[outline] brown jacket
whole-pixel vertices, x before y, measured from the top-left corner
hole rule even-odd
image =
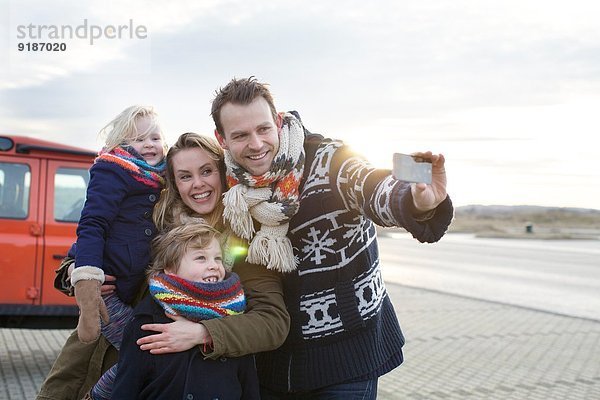
[[[245,263],[236,263],[233,269],[240,277],[246,297],[247,305],[245,313],[240,315],[208,320],[202,322],[209,332],[213,341],[213,351],[205,355],[210,358],[229,357],[236,357],[259,352],[268,351],[278,348],[286,339],[290,326],[290,317],[286,309],[283,297],[283,287],[280,274],[259,265]]]

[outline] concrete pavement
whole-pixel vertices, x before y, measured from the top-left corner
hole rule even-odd
[[[387,287],[406,337],[405,364],[380,379],[378,399],[600,399],[600,322],[490,302],[388,283]],[[0,399],[33,399],[70,330],[36,330],[0,329]]]

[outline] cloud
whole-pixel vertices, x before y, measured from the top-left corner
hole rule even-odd
[[[593,146],[585,145],[600,127],[594,117],[600,103],[600,30],[596,21],[600,8],[594,1],[575,0],[571,2],[529,0],[493,2],[458,0],[450,3],[439,0],[366,2],[350,0],[344,3],[322,2],[238,0],[182,1],[135,0],[126,2],[64,1],[12,1],[10,20],[0,11],[0,22],[7,27],[26,16],[28,21],[43,24],[81,24],[84,19],[99,25],[126,23],[130,19],[148,27],[148,41],[107,41],[89,46],[85,42],[72,44],[80,53],[65,53],[53,60],[53,54],[19,55],[30,61],[8,75],[5,59],[0,60],[0,130],[84,141],[96,149],[95,132],[121,109],[136,103],[156,105],[171,142],[179,134],[188,130],[209,134],[213,127],[208,113],[214,90],[233,77],[254,75],[270,84],[280,110],[298,109],[310,130],[346,140],[374,161],[390,162],[393,151],[414,151],[426,148],[443,152],[462,175],[475,171],[496,171],[505,182],[504,174],[522,179],[526,176],[507,166],[517,165],[536,175],[538,183],[562,174],[573,176],[594,168],[587,161]],[[562,153],[579,158],[579,171]],[[0,46],[14,46],[0,40]]]
[[[151,36],[175,30],[189,23],[217,3],[209,1],[198,2],[186,1],[165,3],[156,1],[107,2],[97,0],[76,2],[65,0],[57,0],[50,2],[39,0],[30,0],[20,1],[12,0],[8,2],[9,13],[8,29],[9,35],[8,56],[0,65],[0,90],[35,86],[76,73],[104,73],[110,71],[116,74],[127,74],[128,70],[147,70],[150,66]],[[17,51],[17,43],[49,42],[51,31],[60,38],[52,41],[67,44],[67,50],[59,52],[47,52]],[[149,38],[143,39],[128,34],[131,30],[118,28],[129,26],[146,28]],[[114,38],[100,37],[93,42],[91,29],[92,25],[103,32],[109,31]],[[26,34],[24,39],[17,38],[22,33]]]

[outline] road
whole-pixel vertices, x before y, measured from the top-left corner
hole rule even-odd
[[[389,293],[407,341],[404,347],[405,364],[380,378],[377,397],[382,400],[411,399],[497,399],[510,400],[533,399],[579,400],[600,399],[600,276],[600,242],[511,240],[476,239],[465,235],[450,234],[434,245],[420,244],[408,236],[380,237],[381,259]],[[0,399],[33,399],[70,330],[26,329],[0,329]],[[466,297],[449,295],[441,292],[455,293]],[[411,288],[405,285],[425,288],[430,290]],[[523,306],[514,307],[505,303]]]
[[[600,241],[572,240],[494,239],[483,239],[464,234],[447,234],[439,243],[422,245],[405,233],[393,233],[388,235],[380,235],[379,240],[381,262],[384,279],[390,282],[509,304],[600,321]]]

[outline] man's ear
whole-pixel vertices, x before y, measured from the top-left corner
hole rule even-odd
[[[279,131],[281,130],[283,123],[283,115],[282,113],[278,113],[277,116],[277,118],[275,122],[278,130]]]
[[[216,128],[214,131],[214,134],[217,140],[220,145],[224,150],[228,150],[227,144],[226,143],[224,139],[218,131]]]

